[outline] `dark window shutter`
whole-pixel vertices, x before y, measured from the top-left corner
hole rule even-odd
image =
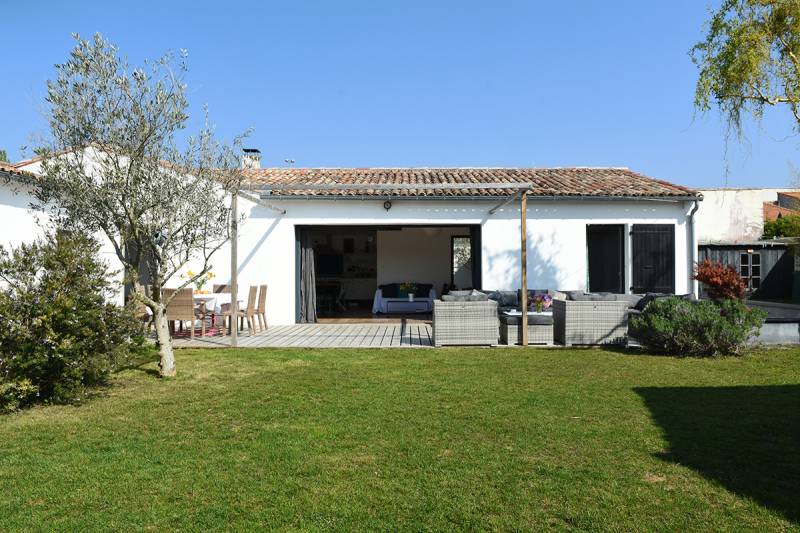
[[[656,292],[661,293],[675,293],[675,226],[667,224],[635,224],[632,228],[632,254],[633,258],[632,291],[636,293]]]

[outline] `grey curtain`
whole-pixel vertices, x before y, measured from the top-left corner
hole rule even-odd
[[[314,256],[313,245],[308,231],[303,231],[301,235],[300,244],[300,259],[301,263],[300,282],[300,323],[314,323],[317,321],[316,308],[316,294],[314,264]]]
[[[481,255],[482,251],[481,232],[481,226],[472,225],[470,229],[471,259],[472,275],[472,289],[482,290],[482,259]]]

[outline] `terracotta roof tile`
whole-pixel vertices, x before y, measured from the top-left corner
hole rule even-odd
[[[0,174],[4,174],[8,176],[15,176],[19,177],[24,176],[31,176],[32,174],[26,171],[21,170],[17,168],[14,164],[4,161],[0,161]]]
[[[269,190],[270,185],[282,187],[273,191],[274,196],[407,196],[413,197],[448,196],[507,196],[512,189],[502,188],[478,189],[465,188],[441,189],[418,189],[410,188],[377,190],[368,186],[378,184],[501,184],[530,184],[532,196],[656,197],[696,197],[700,194],[688,188],[644,176],[625,168],[575,168],[276,168],[248,169],[244,171],[247,182],[253,188]],[[314,185],[333,184],[364,184],[364,189],[303,189],[302,185]],[[297,184],[298,189],[286,189],[291,184]]]
[[[765,221],[775,220],[783,216],[795,216],[800,215],[800,211],[795,210],[777,205],[777,204],[769,202],[764,202],[763,207],[763,217]]]

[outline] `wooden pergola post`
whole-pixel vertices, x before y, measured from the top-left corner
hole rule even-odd
[[[238,343],[238,191],[234,191],[232,195],[231,204],[231,258],[230,256],[231,268],[230,284],[231,302],[230,306],[231,316],[230,320],[231,328],[231,347],[237,347]]]
[[[521,342],[522,346],[528,346],[528,327],[527,304],[527,191],[523,191],[521,195],[520,211],[520,216],[521,226],[520,230],[521,240],[521,285],[520,300],[521,322]]]

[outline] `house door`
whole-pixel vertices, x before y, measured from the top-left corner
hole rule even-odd
[[[632,256],[633,260],[632,285],[631,290],[635,293],[657,292],[662,293],[675,293],[675,225],[663,224],[637,224],[632,226]]]
[[[589,292],[601,292],[624,293],[625,282],[624,277],[624,225],[587,225],[588,286]]]

